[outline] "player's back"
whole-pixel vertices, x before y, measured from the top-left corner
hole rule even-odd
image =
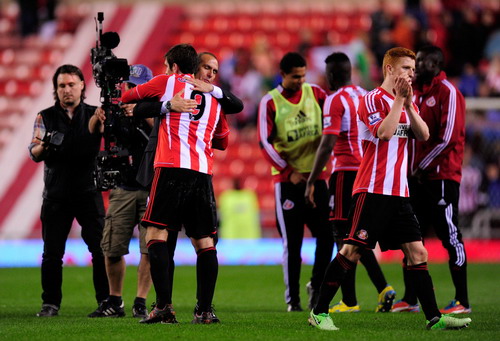
[[[327,97],[324,107],[324,134],[333,134],[338,136],[333,150],[332,167],[333,171],[348,170],[357,170],[361,161],[362,155],[362,150],[360,140],[358,134],[358,123],[357,112],[361,99],[368,92],[359,86],[352,85],[348,85],[340,88],[334,93]]]
[[[168,167],[189,169],[208,174],[212,174],[213,153],[211,148],[213,135],[221,114],[221,106],[214,97],[209,94],[191,90],[192,86],[186,82],[186,77],[192,77],[189,75],[179,75],[176,74],[169,76],[165,86],[165,91],[160,101],[165,101],[169,100],[180,91],[184,90],[183,97],[187,99],[195,99],[198,105],[193,113],[187,113],[171,112],[162,117],[159,132],[157,150],[155,158],[155,167]]]

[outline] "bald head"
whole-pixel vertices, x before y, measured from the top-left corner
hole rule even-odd
[[[219,66],[218,61],[215,55],[209,52],[203,52],[198,55],[198,62],[199,62],[197,71],[195,75],[195,78],[202,80],[209,83],[213,83],[219,70]]]

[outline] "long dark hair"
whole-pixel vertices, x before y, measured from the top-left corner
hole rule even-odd
[[[81,81],[83,81],[84,86],[82,91],[80,100],[82,101],[86,98],[85,95],[85,91],[86,87],[84,77],[82,71],[77,67],[73,65],[67,64],[58,67],[52,79],[53,85],[53,90],[54,100],[59,101],[57,94],[57,79],[60,74],[70,74],[75,75],[79,77]]]

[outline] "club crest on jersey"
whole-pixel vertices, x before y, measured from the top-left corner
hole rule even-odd
[[[368,238],[368,232],[366,230],[362,229],[357,232],[357,237],[362,240],[367,240]]]
[[[183,77],[179,77],[176,79],[180,82],[186,83],[187,82],[187,78]]]
[[[436,100],[435,100],[434,96],[432,96],[426,100],[426,104],[428,107],[432,107],[436,104]]]
[[[380,113],[374,113],[368,116],[368,120],[370,125],[374,125],[375,124],[381,120]]]
[[[282,208],[283,206],[283,210],[291,210],[294,206],[294,202],[288,199],[283,203]]]

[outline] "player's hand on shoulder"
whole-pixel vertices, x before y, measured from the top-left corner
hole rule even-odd
[[[202,80],[196,79],[190,77],[186,77],[186,82],[192,85],[193,85],[192,90],[195,91],[199,91],[204,93],[208,93],[213,91],[214,90],[214,86],[210,83]]]

